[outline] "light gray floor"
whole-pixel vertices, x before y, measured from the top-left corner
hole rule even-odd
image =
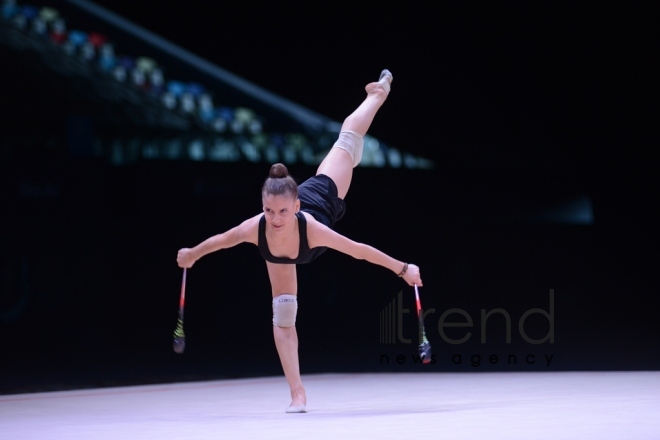
[[[660,372],[545,372],[541,373],[449,373],[335,374],[304,376],[308,399],[308,414],[287,414],[283,411],[289,405],[288,388],[283,377],[198,382],[0,396],[0,439],[8,439],[270,439],[478,439],[660,439]]]

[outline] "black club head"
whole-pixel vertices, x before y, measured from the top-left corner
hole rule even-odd
[[[419,345],[418,350],[423,364],[427,364],[431,362],[431,348],[430,343],[427,341]]]
[[[183,353],[185,349],[185,338],[177,337],[178,338],[174,338],[173,347],[174,351],[179,354]]]

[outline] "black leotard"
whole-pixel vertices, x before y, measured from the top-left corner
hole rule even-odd
[[[326,247],[317,247],[310,250],[307,239],[307,221],[302,211],[295,214],[298,220],[298,227],[300,239],[300,244],[297,258],[293,259],[279,257],[272,255],[268,247],[265,232],[266,220],[264,215],[259,219],[258,244],[259,252],[265,260],[273,263],[284,264],[302,264],[311,262],[319,255],[325,251]]]
[[[338,197],[338,191],[335,183],[328,175],[320,174],[304,181],[298,188],[298,196],[301,203],[301,210],[308,213],[321,223],[333,229],[335,222],[342,218],[346,211],[346,203]],[[311,262],[326,250],[326,247],[309,248],[307,237],[307,221],[303,214],[297,213],[300,242],[298,257],[294,259],[276,257],[270,253],[265,234],[266,221],[264,215],[259,219],[258,248],[263,258],[272,263],[285,264],[301,264]]]

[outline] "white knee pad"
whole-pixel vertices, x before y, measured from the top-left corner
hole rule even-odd
[[[339,136],[333,147],[338,147],[348,152],[353,161],[353,167],[356,167],[360,162],[362,157],[364,142],[363,136],[356,132],[351,130],[348,130],[339,132]]]
[[[273,299],[273,325],[280,327],[293,327],[295,324],[297,312],[297,296],[290,294],[281,294]]]

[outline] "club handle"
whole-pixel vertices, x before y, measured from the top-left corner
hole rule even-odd
[[[415,295],[416,299],[416,304],[418,317],[421,319],[421,304],[419,296],[418,288],[417,284],[414,284]]]
[[[185,292],[186,282],[187,268],[183,268],[183,273],[181,289],[180,300],[179,308],[180,310],[180,314],[184,313],[183,312],[184,305],[185,301]]]

